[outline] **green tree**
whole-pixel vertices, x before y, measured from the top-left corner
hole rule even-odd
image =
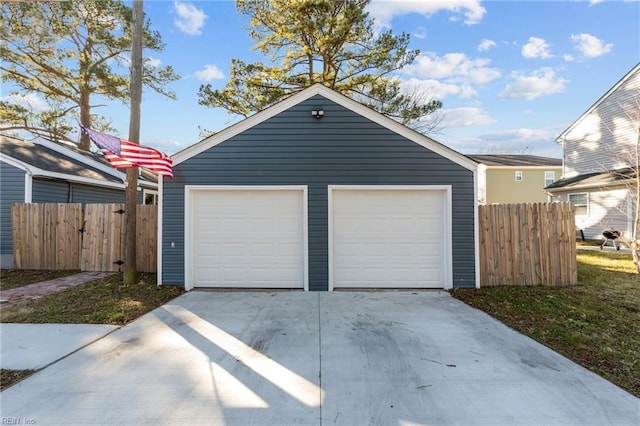
[[[408,49],[409,35],[405,33],[397,36],[390,31],[375,34],[373,20],[364,10],[369,0],[237,0],[237,11],[250,17],[250,36],[256,42],[254,48],[267,56],[270,63],[246,63],[239,59],[231,59],[230,79],[223,89],[215,90],[208,84],[200,86],[199,103],[206,106],[224,108],[230,113],[246,117],[288,96],[316,83],[323,84],[405,124],[411,125],[440,108],[442,104],[436,100],[426,100],[419,94],[402,92],[397,72],[414,60],[420,51]]]
[[[10,90],[0,103],[0,130],[25,130],[57,140],[68,140],[70,131],[77,129],[77,121],[85,126],[108,130],[108,119],[93,112],[102,105],[93,102],[92,97],[129,102],[129,53],[131,49],[131,9],[119,0],[74,0],[72,1],[24,2],[3,2],[0,32],[0,68],[3,82],[9,83]],[[179,78],[170,66],[154,66],[153,61],[146,60],[143,73],[143,85],[158,93],[175,99],[175,94],[164,87]],[[144,48],[160,53],[164,47],[160,34],[150,29],[150,20],[144,22]],[[15,100],[27,96],[35,96],[46,101],[46,108],[38,108],[31,104]],[[81,134],[80,148],[88,150],[90,146],[88,136]]]

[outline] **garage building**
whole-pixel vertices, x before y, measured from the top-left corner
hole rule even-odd
[[[465,156],[321,85],[314,85],[174,155],[174,178],[160,182],[158,283],[193,288],[293,288],[316,291],[370,288],[445,288],[478,286],[476,175],[476,163]]]

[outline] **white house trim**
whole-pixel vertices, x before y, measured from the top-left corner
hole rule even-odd
[[[157,272],[156,270],[157,278],[157,286],[161,286],[163,284],[162,279],[162,253],[163,242],[162,238],[163,224],[163,187],[164,177],[159,175],[158,184],[158,194],[157,217]]]
[[[159,194],[157,189],[155,189],[141,188],[142,190],[142,197],[143,205],[146,204],[146,195],[155,195],[157,201]],[[140,189],[140,188],[138,189],[139,191]]]
[[[303,287],[306,292],[309,288],[308,235],[308,187],[305,185],[279,185],[275,186],[231,185],[185,185],[184,216],[184,248],[185,290],[189,290],[193,289],[193,273],[192,256],[191,225],[192,196],[194,192],[211,190],[224,191],[258,190],[271,191],[301,191],[303,198],[302,203],[303,211],[301,212],[303,224],[302,236],[303,252]],[[161,245],[161,235],[159,235],[160,247]],[[161,218],[159,215],[159,222]]]
[[[32,192],[33,180],[31,174],[25,171],[25,177],[24,198],[24,202],[27,203],[31,203],[32,201]]]
[[[34,169],[34,167],[28,164],[0,152],[0,161],[4,162],[10,165],[25,171],[29,173],[32,173],[32,169]]]
[[[103,181],[96,179],[83,177],[61,173],[44,170],[16,159],[0,153],[0,160],[23,170],[28,174],[29,174],[33,177],[46,177],[59,179],[74,182],[110,188],[121,189],[125,189],[125,184],[123,183]]]
[[[474,246],[475,268],[475,287],[479,289],[481,285],[480,280],[480,266],[479,243],[479,220],[478,193],[479,189],[478,180],[478,173],[474,173],[474,201],[473,205],[474,213]],[[485,192],[486,190],[486,181],[485,183]],[[485,194],[486,197],[486,191]]]
[[[579,184],[572,184],[566,187],[555,188],[547,189],[547,191],[550,195],[555,196],[563,194],[568,193],[591,191],[600,191],[613,190],[623,188],[628,188],[628,184],[631,179],[625,181],[618,181],[610,183],[605,183]]]
[[[414,191],[418,190],[437,191],[445,191],[445,204],[446,212],[444,217],[446,228],[445,235],[450,236],[442,242],[445,246],[443,263],[444,269],[444,280],[443,287],[450,290],[453,286],[452,240],[451,242],[452,228],[452,185],[328,185],[328,204],[327,208],[328,214],[328,290],[333,292],[335,283],[334,268],[334,255],[333,251],[334,245],[333,232],[334,228],[333,209],[333,192],[336,190],[370,190],[374,191],[379,190],[405,190]],[[479,263],[476,259],[476,287],[479,285]],[[474,201],[476,228],[477,230],[477,211],[476,204]],[[476,234],[475,240],[476,248],[476,258],[478,258],[477,249],[478,239]]]
[[[438,154],[471,171],[476,171],[477,163],[471,159],[377,112],[355,101],[320,84],[315,84],[269,107],[264,110],[209,137],[173,155],[173,162],[175,166],[255,126],[316,95],[320,95],[384,127],[391,131],[412,141]]]
[[[0,161],[10,165],[24,171],[25,172],[24,191],[24,203],[32,203],[32,181],[33,167],[23,162],[3,154],[0,151]]]
[[[487,165],[484,163],[479,163],[484,166],[488,169],[503,169],[507,170],[512,169],[523,170],[527,170],[531,169],[536,170],[542,170],[559,169],[563,166],[559,165],[536,166],[509,166],[501,165],[503,166]]]

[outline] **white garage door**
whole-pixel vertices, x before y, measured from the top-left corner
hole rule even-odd
[[[191,253],[187,253],[187,264],[192,266],[187,272],[187,281],[197,287],[283,288],[304,288],[306,280],[306,187],[260,187],[255,188],[230,189],[224,188],[190,189],[189,225]]]
[[[347,188],[329,187],[330,207],[330,280],[333,288],[448,288],[450,279],[450,260],[449,189],[438,187],[383,187]]]

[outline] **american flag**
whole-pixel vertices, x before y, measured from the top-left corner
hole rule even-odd
[[[165,154],[152,148],[137,144],[88,128],[81,126],[82,131],[87,134],[92,141],[98,146],[105,157],[114,168],[144,167],[154,171],[164,176],[173,177],[172,166],[172,159]]]

